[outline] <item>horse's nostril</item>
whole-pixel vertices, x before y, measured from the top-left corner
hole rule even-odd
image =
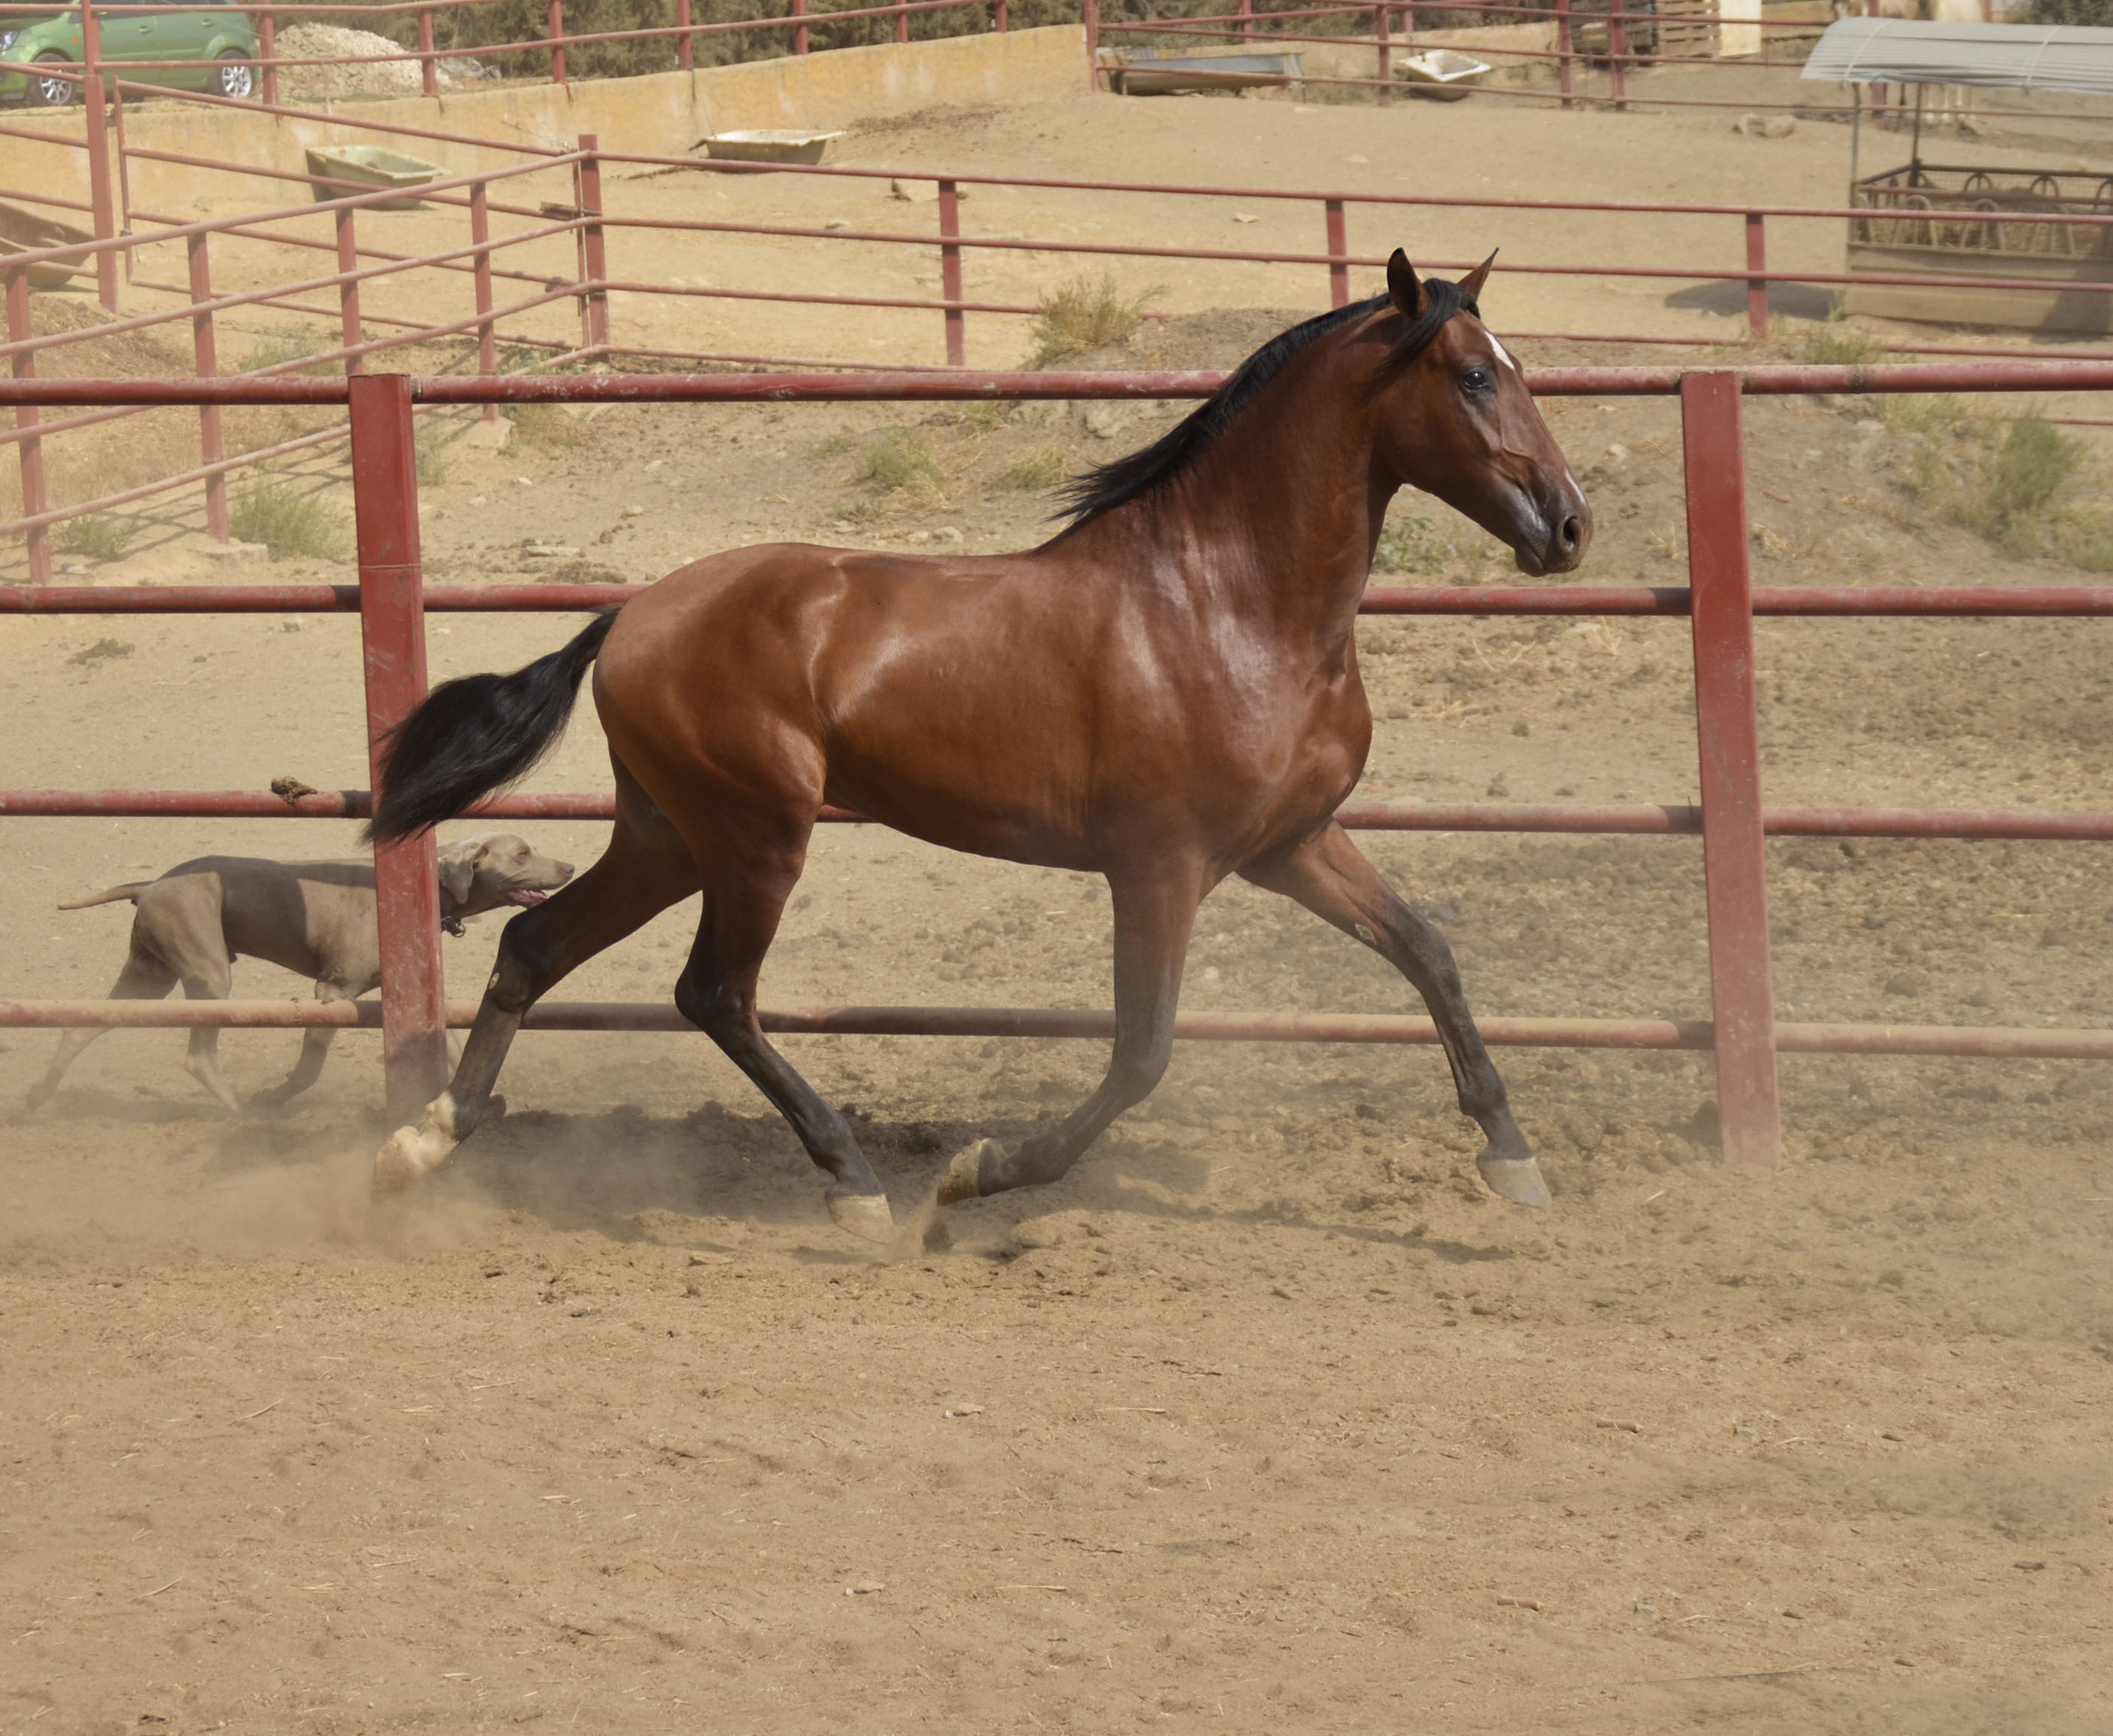
[[[1562,523],[1560,533],[1563,544],[1567,550],[1574,551],[1579,547],[1581,537],[1581,527],[1578,519],[1574,515],[1565,518]]]

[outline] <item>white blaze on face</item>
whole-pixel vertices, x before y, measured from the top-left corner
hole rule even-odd
[[[1511,368],[1516,372],[1520,371],[1515,361],[1493,334],[1490,334],[1489,339],[1491,347],[1499,360]]]

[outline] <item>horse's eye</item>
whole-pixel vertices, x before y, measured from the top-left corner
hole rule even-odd
[[[1478,366],[1470,368],[1463,375],[1461,383],[1465,391],[1478,393],[1488,391],[1494,387],[1494,377],[1489,369]]]

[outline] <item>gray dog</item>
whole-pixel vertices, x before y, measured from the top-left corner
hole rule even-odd
[[[160,999],[180,981],[189,998],[228,998],[234,959],[242,954],[260,957],[314,980],[319,1000],[351,1000],[377,988],[381,979],[374,870],[371,859],[288,864],[251,858],[208,857],[183,863],[152,882],[130,883],[60,904],[71,911],[129,898],[137,907],[127,961],[111,994],[112,999]],[[437,852],[442,925],[459,934],[463,918],[498,907],[537,904],[573,877],[573,866],[541,856],[516,834],[488,834],[447,844]],[[294,1071],[282,1084],[257,1094],[255,1104],[275,1107],[312,1085],[322,1070],[336,1028],[310,1027]],[[190,1034],[185,1069],[231,1112],[243,1108],[218,1068],[217,1028],[197,1027]],[[102,1029],[66,1031],[48,1071],[29,1093],[22,1113],[32,1112],[52,1095],[67,1069]]]

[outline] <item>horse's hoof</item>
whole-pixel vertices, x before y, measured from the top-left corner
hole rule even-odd
[[[1477,1168],[1485,1183],[1497,1195],[1516,1204],[1532,1207],[1545,1207],[1552,1204],[1552,1197],[1541,1173],[1536,1159],[1531,1156],[1522,1158],[1508,1158],[1484,1154],[1477,1158]]]
[[[372,1191],[378,1199],[404,1190],[438,1167],[459,1143],[455,1132],[452,1099],[445,1094],[428,1105],[422,1123],[418,1128],[401,1127],[389,1139],[376,1158]]]
[[[941,1206],[956,1204],[982,1197],[981,1173],[986,1160],[993,1163],[1002,1160],[1005,1154],[1002,1144],[987,1137],[961,1150],[951,1162],[938,1184],[936,1198]]]
[[[896,1226],[885,1195],[831,1195],[825,1199],[830,1215],[839,1227],[861,1240],[875,1243],[891,1243],[894,1238]]]

